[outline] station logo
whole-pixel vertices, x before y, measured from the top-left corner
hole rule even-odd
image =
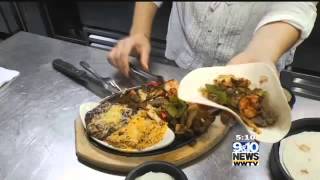
[[[236,135],[236,140],[232,145],[233,150],[232,153],[232,165],[235,166],[258,166],[259,164],[259,143],[255,141],[255,137],[251,135],[243,135],[245,136],[240,135]]]

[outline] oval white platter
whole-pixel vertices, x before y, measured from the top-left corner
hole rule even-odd
[[[163,148],[169,145],[174,141],[175,137],[175,135],[173,131],[168,127],[163,139],[158,143],[150,147],[141,150],[135,149],[137,150],[130,150],[118,148],[111,145],[106,142],[100,140],[94,137],[91,137],[93,140],[102,145],[108,148],[119,151],[123,152],[132,153],[141,153],[155,150]],[[80,110],[79,108],[80,116],[81,120],[84,127],[86,130],[85,116],[88,111],[90,111],[99,105],[99,103],[93,102],[89,102],[80,105]]]

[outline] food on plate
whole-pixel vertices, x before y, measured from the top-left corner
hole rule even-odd
[[[201,89],[202,94],[210,100],[222,105],[226,106],[234,111],[238,113],[245,123],[250,127],[252,127],[255,132],[259,133],[258,127],[265,127],[273,125],[275,123],[274,118],[271,117],[271,112],[267,111],[264,105],[267,94],[267,92],[259,88],[250,88],[251,83],[249,79],[235,77],[234,75],[221,75],[214,79],[213,84],[206,84],[204,88]]]
[[[143,110],[139,110],[135,115],[133,115],[127,125],[122,127],[107,137],[106,141],[115,147],[128,150],[137,149],[139,150],[147,148],[161,141],[165,134],[167,130],[167,123],[164,121],[158,121],[151,119],[148,115],[147,111]]]
[[[156,144],[162,140],[169,127],[174,132],[177,138],[181,138],[192,137],[204,133],[210,126],[219,112],[218,109],[202,105],[192,104],[184,102],[177,97],[177,91],[179,84],[177,80],[170,80],[163,83],[152,82],[138,88],[128,89],[116,98],[102,101],[98,106],[86,114],[85,119],[88,134],[115,147],[130,150],[142,150]]]
[[[140,176],[137,178],[134,179],[136,180],[176,180],[168,174],[160,172],[151,172],[153,171],[143,174],[145,175]]]
[[[178,81],[174,80],[169,80],[162,84],[158,83],[151,83],[138,89],[131,90],[127,93],[124,94],[118,99],[114,101],[121,104],[125,104],[132,108],[134,113],[139,109],[146,109],[150,118],[159,121],[160,119],[163,121],[168,122],[168,126],[174,131],[175,135],[182,138],[186,137],[190,137],[195,135],[199,135],[203,133],[208,129],[218,113],[218,109],[211,107],[200,105],[188,103],[181,100],[177,97],[177,90],[179,86]]]
[[[108,136],[120,128],[127,123],[132,113],[132,109],[129,108],[125,105],[115,104],[111,105],[107,103],[103,104],[97,108],[95,108],[91,113],[90,112],[86,118],[87,121],[91,121],[87,124],[87,127],[89,135],[93,136],[101,140],[105,139]]]
[[[304,131],[306,132],[299,133],[288,137],[284,139],[280,142],[279,154],[280,162],[282,166],[288,175],[293,179],[299,179],[318,180],[320,176],[320,168],[319,164],[320,158],[319,154],[320,150],[320,145],[319,141],[320,137],[320,132],[310,132]]]
[[[188,108],[185,114],[182,118],[179,119],[175,126],[175,131],[177,135],[191,136],[196,135],[200,135],[207,131],[207,130],[214,121],[216,116],[219,114],[220,110],[210,107],[202,105],[196,104],[189,104]]]

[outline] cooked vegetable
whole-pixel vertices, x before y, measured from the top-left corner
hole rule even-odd
[[[241,116],[245,123],[251,126],[265,127],[273,124],[274,123],[271,119],[269,114],[265,112],[263,105],[267,92],[262,90],[258,88],[250,89],[251,82],[247,79],[241,78],[237,78],[232,75],[222,75],[213,81],[213,84],[206,84],[205,87],[201,90],[204,96],[213,101],[217,103],[228,107],[237,112]]]
[[[225,105],[229,104],[230,100],[230,97],[228,97],[227,92],[220,88],[216,85],[206,84],[206,89],[208,93],[208,98],[220,104]]]
[[[171,117],[176,118],[180,118],[186,110],[187,106],[187,104],[183,101],[177,98],[177,96],[171,96],[170,95],[169,100],[164,106],[167,111]]]

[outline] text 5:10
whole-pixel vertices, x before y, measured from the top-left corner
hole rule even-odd
[[[246,140],[247,141],[251,140],[255,140],[255,135],[236,135],[236,139],[237,141],[242,140]]]

